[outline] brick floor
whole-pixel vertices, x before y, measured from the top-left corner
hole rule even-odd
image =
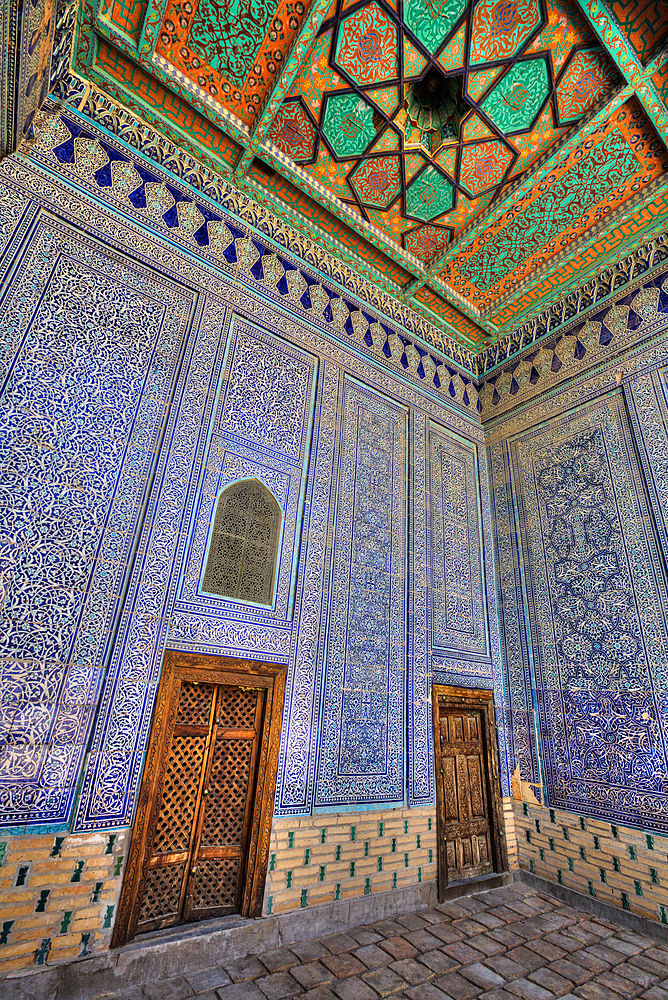
[[[378,996],[410,1000],[548,1000],[559,997],[569,1000],[626,1000],[632,996],[648,1000],[668,1000],[668,945],[600,920],[522,884],[515,884],[349,931],[217,966],[143,986],[146,1000],[182,1000],[197,996],[204,1000],[279,1000],[294,996],[306,1000],[377,1000]]]

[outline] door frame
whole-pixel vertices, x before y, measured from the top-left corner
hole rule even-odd
[[[175,693],[174,680],[177,669],[184,680],[245,687],[252,678],[252,686],[266,689],[266,703],[259,748],[256,785],[240,915],[248,917],[261,917],[268,861],[282,717],[286,669],[285,665],[215,655],[166,650],[152,719],[148,746],[138,799],[131,841],[111,947],[121,946],[135,937],[142,898],[140,890],[151,852],[159,810],[153,810],[153,804],[162,794],[168,755],[165,751],[175,726],[179,700]]]
[[[496,874],[508,870],[507,852],[504,833],[503,809],[499,778],[498,753],[493,696],[492,691],[454,687],[435,683],[432,686],[432,712],[436,792],[438,895],[439,902],[445,902],[448,884],[447,859],[445,843],[445,806],[440,776],[442,769],[439,722],[439,707],[459,709],[474,709],[480,711],[482,720],[482,739],[484,750],[486,790],[490,813],[490,826],[493,870]]]

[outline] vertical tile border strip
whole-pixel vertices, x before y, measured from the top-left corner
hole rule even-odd
[[[293,632],[291,655],[286,682],[286,693],[278,770],[275,811],[279,816],[310,812],[312,807],[315,754],[314,734],[318,732],[320,691],[323,664],[327,597],[326,579],[330,555],[330,513],[334,508],[334,468],[340,376],[338,368],[329,361],[320,360],[318,388],[302,530],[302,538],[295,611],[296,626]]]
[[[410,416],[409,441],[409,523],[411,527],[409,549],[407,696],[408,726],[407,754],[408,774],[408,802],[410,806],[426,805],[434,801],[433,744],[431,713],[431,665],[428,644],[428,607],[429,581],[427,507],[428,485],[428,416],[420,410],[413,410]]]
[[[504,714],[503,725],[505,732],[503,747],[500,739],[500,752],[505,755],[506,767],[501,769],[506,780],[519,764],[521,779],[539,784],[538,758],[533,729],[532,684],[528,655],[525,617],[522,596],[522,583],[519,570],[516,527],[507,443],[501,440],[488,449],[488,469],[494,528],[494,550],[496,567],[492,565],[492,545],[489,546],[489,579],[496,569],[496,587],[499,597],[498,619],[502,661],[495,673],[495,690],[500,690]],[[500,713],[497,706],[497,726]]]
[[[666,400],[666,377],[668,373],[664,362],[650,369],[636,373],[626,379],[622,383],[634,437],[645,473],[645,479],[650,496],[660,542],[663,550],[664,560],[668,561],[668,406]]]
[[[328,807],[350,804],[403,802],[405,798],[406,588],[407,455],[408,407],[377,393],[351,377],[345,375],[341,451],[338,481],[329,630],[325,660],[323,710],[316,782],[315,806]],[[353,558],[353,535],[360,522],[356,521],[359,477],[359,458],[365,445],[358,432],[359,414],[367,413],[386,421],[387,434],[386,451],[388,462],[383,470],[384,485],[376,475],[377,491],[383,486],[391,495],[390,521],[384,524],[385,555],[373,544],[381,540],[376,526],[376,535],[368,532],[364,552],[370,558],[357,564]],[[363,624],[362,604],[370,598],[360,597],[353,617],[355,577],[359,581],[365,572],[371,584],[375,573],[385,574],[387,640],[383,679],[376,678],[373,687],[361,669],[360,648],[353,645],[371,626]],[[345,763],[346,710],[350,727],[356,717],[360,729],[365,722],[368,734],[369,762],[373,755],[374,728],[370,717],[378,718],[378,709],[384,702],[385,734],[379,734],[385,745],[385,769],[370,771],[367,765],[354,771],[352,757]],[[377,624],[379,620],[367,604],[365,613]],[[378,593],[376,585],[358,588],[366,592]],[[381,754],[376,746],[376,768],[381,766]],[[369,487],[374,475],[369,474],[365,485]]]
[[[486,614],[485,623],[488,647],[491,658],[491,675],[494,694],[495,717],[497,730],[497,743],[500,760],[501,797],[510,796],[509,744],[511,731],[508,715],[507,691],[504,681],[500,634],[500,619],[495,562],[494,539],[492,525],[492,488],[484,445],[470,444],[476,449],[481,523],[481,568],[483,592],[486,596]]]

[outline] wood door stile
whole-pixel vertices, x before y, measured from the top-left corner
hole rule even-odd
[[[481,691],[433,685],[433,715],[437,802],[437,853],[439,900],[443,903],[448,882],[473,879],[492,872],[504,871],[507,866],[499,781],[492,692]]]
[[[165,655],[126,872],[111,947],[122,945],[142,931],[229,913],[258,917],[261,913],[268,858],[284,688],[285,668],[281,665],[170,651]]]

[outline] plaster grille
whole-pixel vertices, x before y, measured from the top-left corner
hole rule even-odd
[[[211,542],[203,580],[203,588],[206,592],[229,598],[238,599],[266,605],[271,604],[277,555],[280,523],[280,508],[271,493],[256,479],[236,483],[225,489],[218,499]]]

